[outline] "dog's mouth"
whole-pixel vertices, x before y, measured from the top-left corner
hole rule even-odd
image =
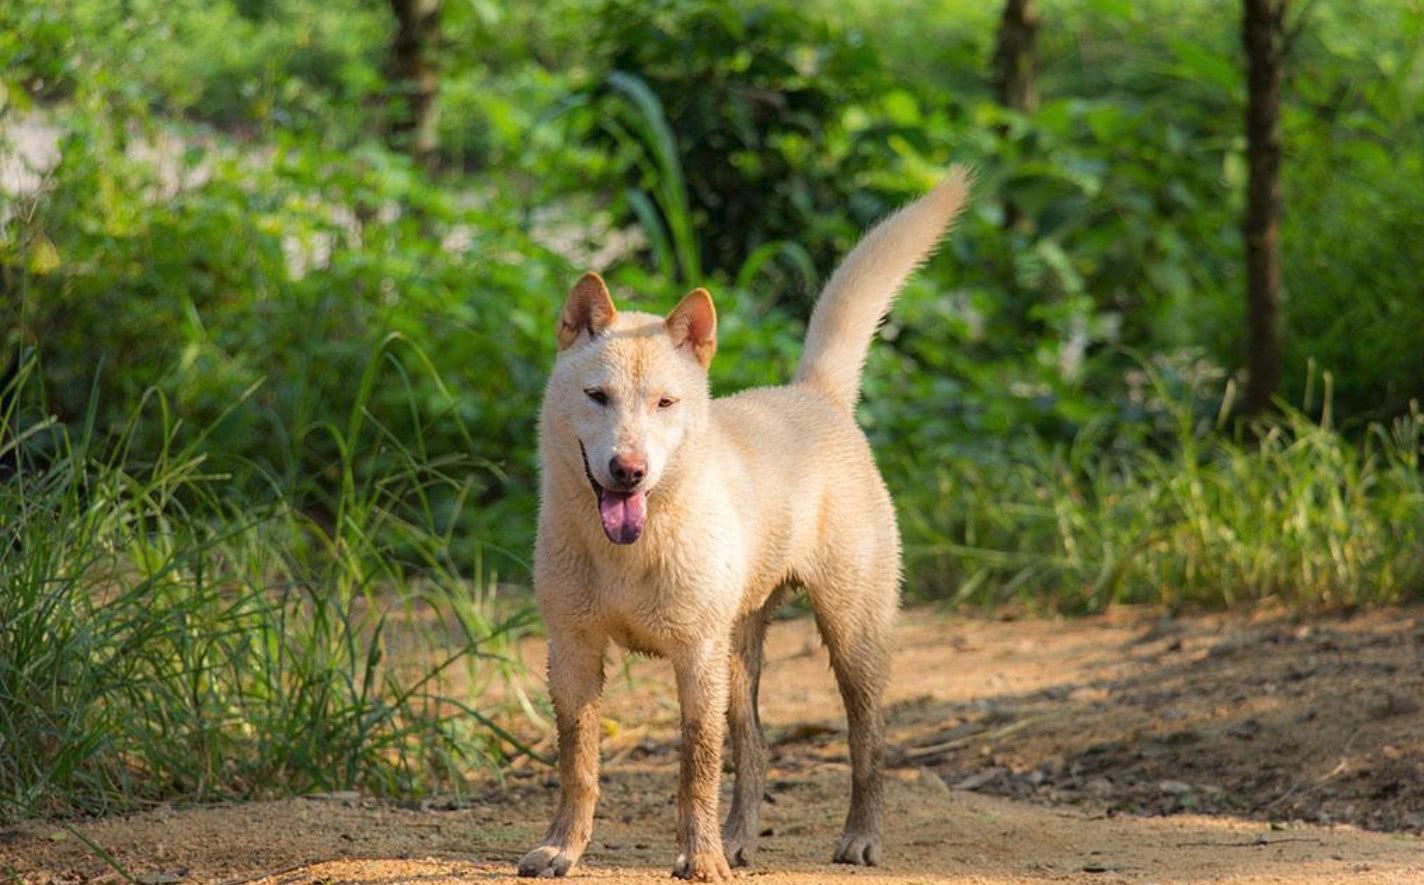
[[[580,448],[585,474],[595,494],[603,529],[607,538],[616,544],[631,544],[642,535],[646,519],[647,490],[641,489],[626,491],[616,491],[603,487],[594,477],[590,469],[585,448],[580,440]]]

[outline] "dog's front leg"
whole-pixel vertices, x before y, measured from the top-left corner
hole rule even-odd
[[[677,812],[678,856],[672,873],[680,878],[714,882],[731,876],[724,852],[719,830],[718,804],[722,749],[728,693],[728,648],[724,642],[707,642],[673,659],[680,703],[682,744]]]
[[[605,641],[581,635],[564,635],[551,624],[549,656],[549,688],[555,709],[558,735],[561,796],[556,814],[540,846],[529,852],[518,864],[519,875],[532,877],[563,876],[575,865],[590,840],[598,791],[599,763],[599,705],[604,679],[603,660]]]

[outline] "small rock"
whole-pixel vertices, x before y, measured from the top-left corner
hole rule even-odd
[[[1389,718],[1395,716],[1411,714],[1420,711],[1420,703],[1414,698],[1393,692],[1385,692],[1382,697],[1377,698],[1370,706],[1368,711],[1373,718],[1380,719]]]
[[[996,780],[1006,773],[1006,769],[999,767],[994,767],[969,776],[954,785],[954,789],[958,790],[971,791],[979,789]]]
[[[1226,730],[1226,734],[1237,739],[1249,741],[1260,735],[1264,729],[1263,725],[1255,718],[1248,718]]]
[[[1101,703],[1110,699],[1110,693],[1102,687],[1088,686],[1073,689],[1069,695],[1069,700],[1079,703]]]
[[[1192,786],[1184,782],[1173,780],[1167,780],[1159,783],[1159,789],[1164,793],[1175,795],[1180,795],[1192,792]]]
[[[950,792],[950,788],[939,774],[928,768],[921,768],[919,771],[919,779],[933,792],[947,796]]]
[[[1086,782],[1083,786],[1083,791],[1089,794],[1100,797],[1110,795],[1114,790],[1114,785],[1110,780],[1104,777],[1094,777]]]

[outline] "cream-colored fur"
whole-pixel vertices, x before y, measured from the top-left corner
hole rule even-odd
[[[880,698],[888,673],[887,640],[898,605],[900,547],[893,506],[853,412],[865,357],[874,332],[905,279],[929,254],[964,202],[968,177],[957,167],[940,186],[872,229],[832,276],[813,313],[795,383],[712,400],[706,372],[715,351],[715,313],[708,293],[696,289],[667,317],[616,310],[600,278],[585,274],[568,297],[559,328],[560,353],[548,383],[540,419],[541,499],[535,557],[535,591],[550,632],[549,684],[559,731],[560,803],[545,840],[519,862],[520,875],[563,875],[575,864],[589,841],[598,789],[598,711],[609,642],[670,659],[677,679],[683,739],[678,795],[676,876],[720,880],[754,852],[767,755],[755,709],[763,633],[786,587],[805,587],[845,700],[853,771],[850,811],[833,859],[869,865],[880,861],[882,735]],[[736,771],[732,807],[724,827],[717,822],[722,743],[729,730]]]

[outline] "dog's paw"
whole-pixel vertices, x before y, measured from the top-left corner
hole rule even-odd
[[[833,862],[856,865],[875,866],[881,863],[881,847],[879,835],[854,832],[848,832],[843,835],[838,843],[833,856]]]
[[[548,878],[565,876],[574,865],[576,859],[567,854],[557,846],[545,845],[531,851],[518,863],[518,875],[522,877]]]
[[[731,867],[745,867],[751,864],[756,848],[757,835],[736,822],[729,820],[723,832],[723,843],[725,859]]]
[[[725,859],[730,867],[746,867],[751,865],[755,849],[755,843],[729,839],[724,844],[724,853]]]
[[[718,850],[679,855],[672,871],[672,876],[682,879],[703,882],[720,882],[731,878],[731,871],[724,853]]]

